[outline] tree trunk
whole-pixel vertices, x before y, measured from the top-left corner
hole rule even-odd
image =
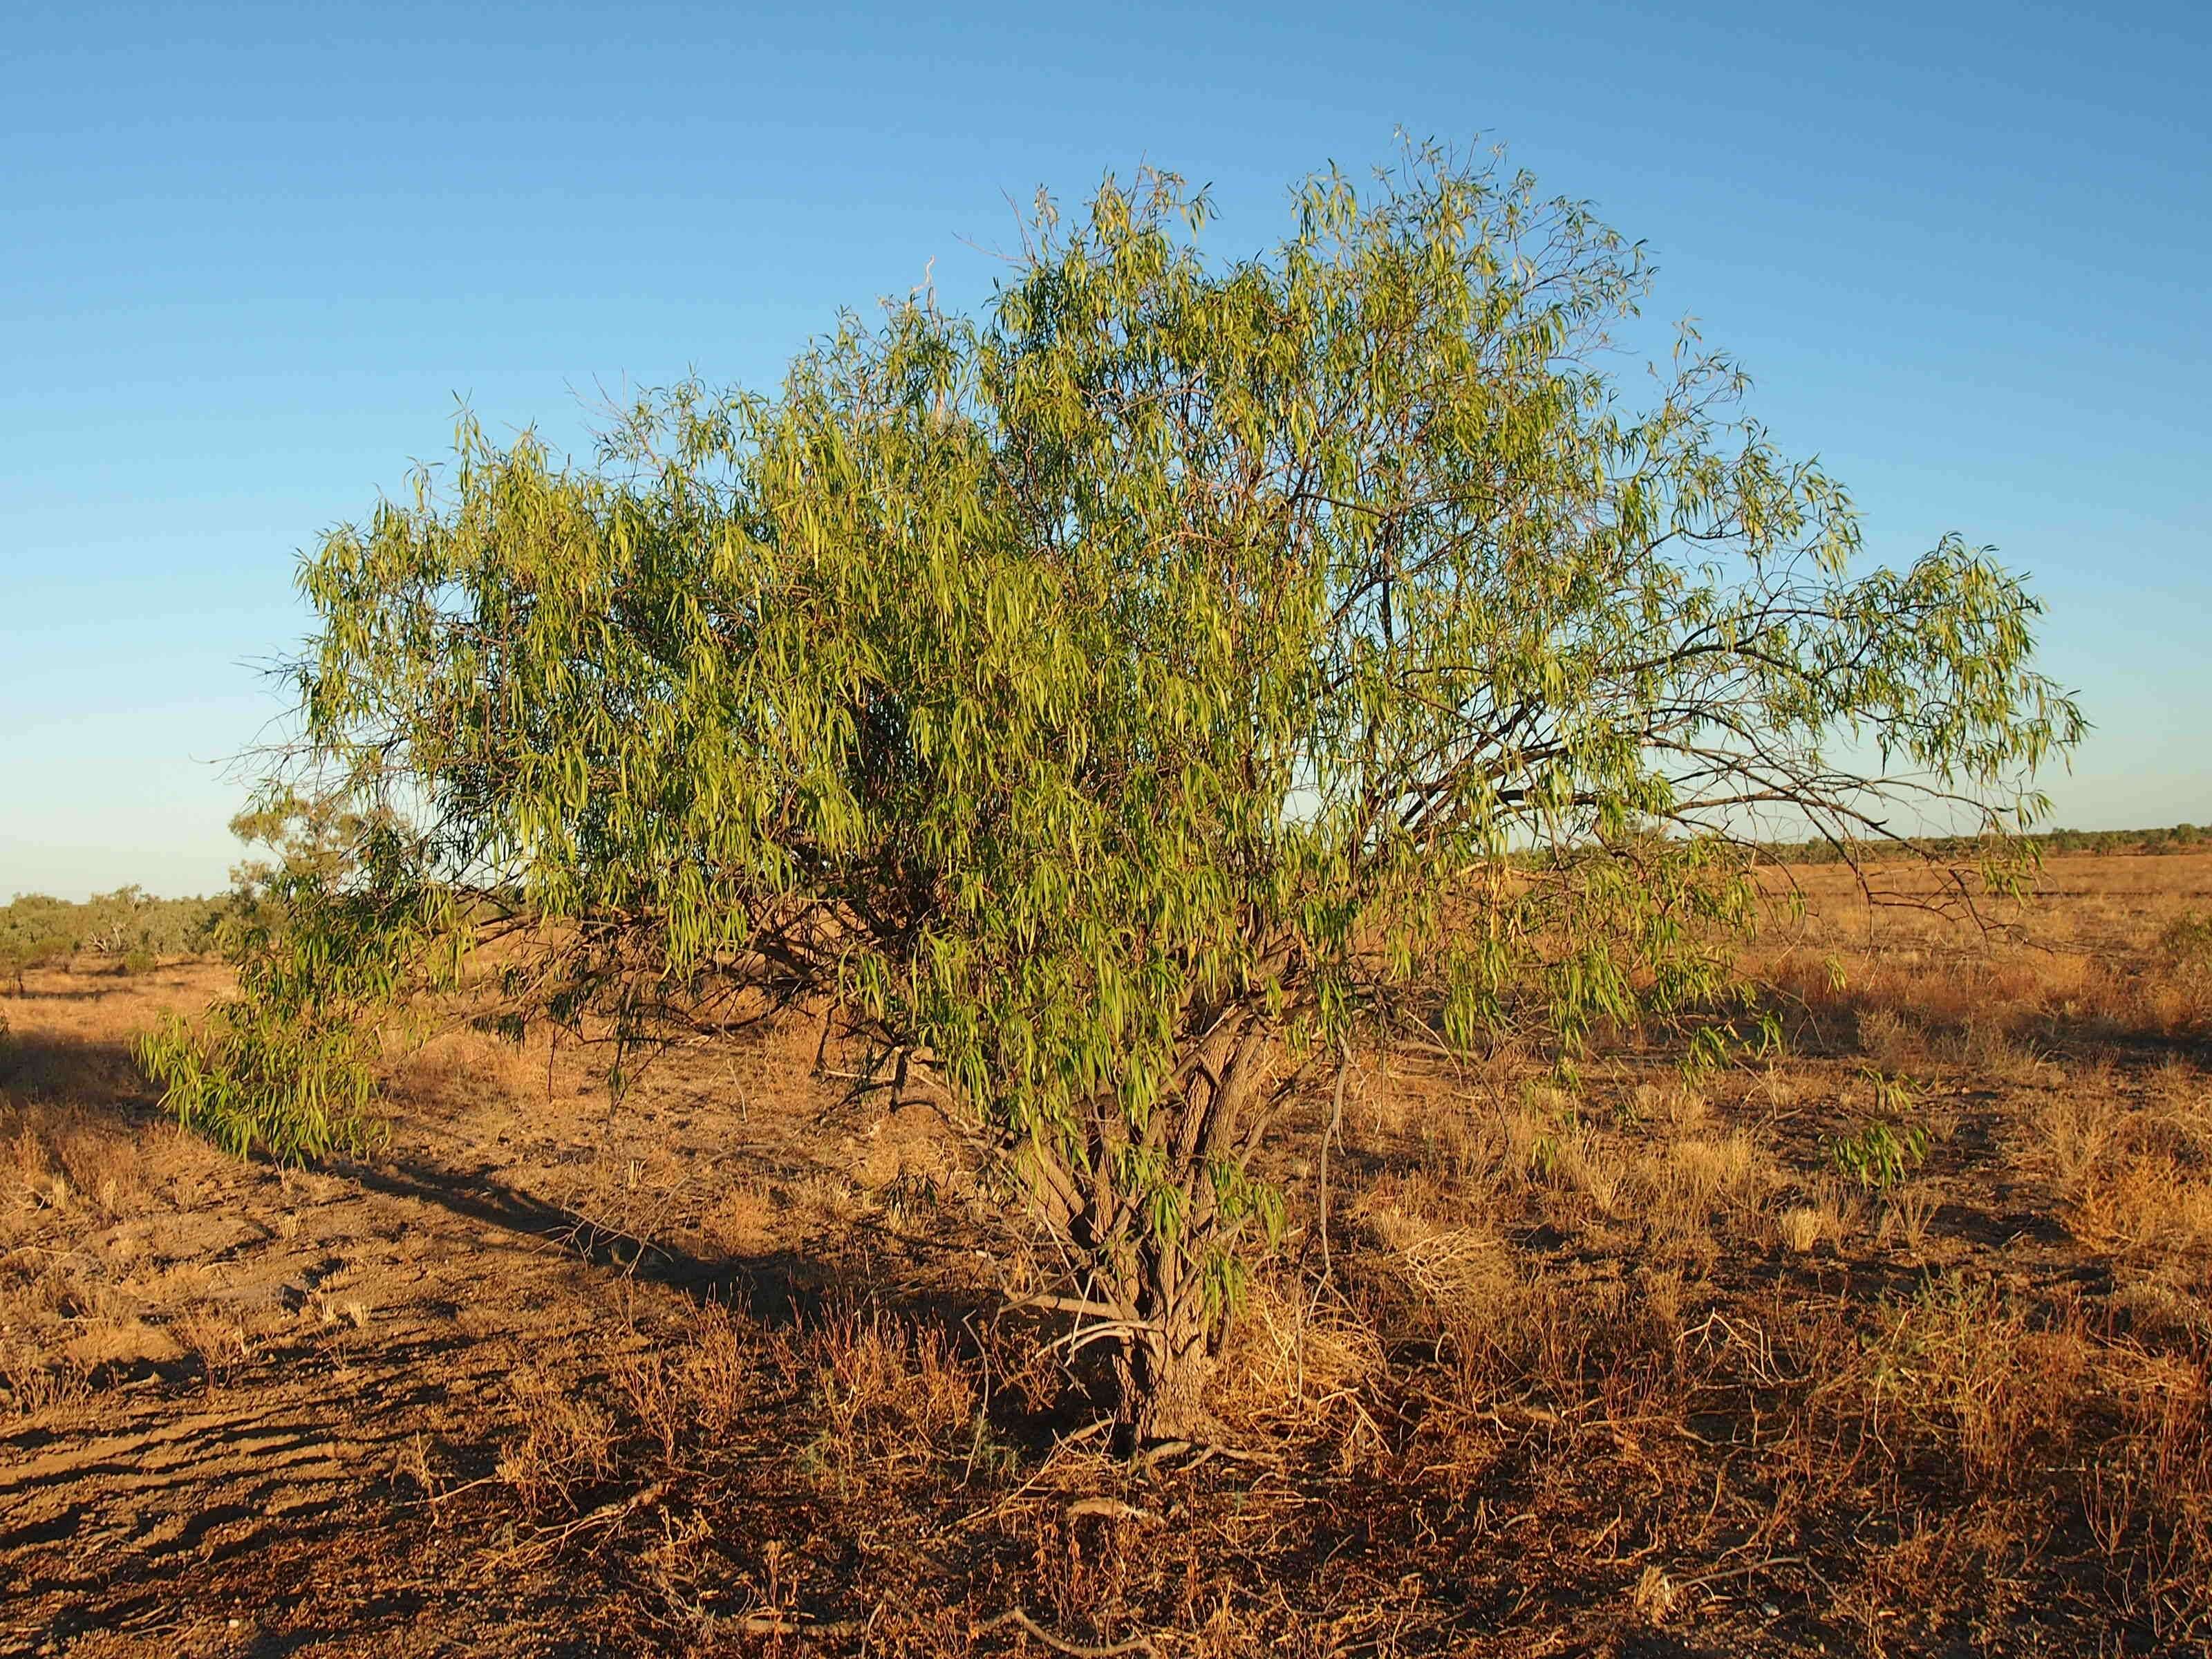
[[[1121,1436],[1130,1450],[1171,1441],[1207,1442],[1218,1437],[1218,1426],[1204,1405],[1204,1394],[1214,1367],[1202,1288],[1194,1278],[1181,1278],[1170,1286],[1153,1284],[1147,1310],[1154,1328],[1126,1340],[1115,1368]]]
[[[1174,1235],[1146,1238],[1107,1278],[1116,1281],[1115,1301],[1136,1313],[1139,1328],[1125,1337],[1115,1362],[1119,1437],[1128,1451],[1167,1442],[1218,1442],[1224,1431],[1204,1406],[1205,1391],[1214,1369],[1215,1318],[1210,1310],[1202,1263],[1218,1237],[1211,1166],[1237,1152],[1251,1128],[1247,1112],[1266,1038],[1261,1027],[1247,1018],[1224,1016],[1206,1021],[1211,1029],[1189,1057],[1188,1080],[1163,1105],[1159,1120],[1167,1181],[1180,1188],[1182,1222]]]

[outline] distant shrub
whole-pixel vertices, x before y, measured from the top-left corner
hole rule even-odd
[[[2177,969],[2193,971],[2212,971],[2212,915],[2191,911],[2174,919],[2160,933],[2158,942],[2159,953]]]
[[[162,899],[148,895],[134,884],[92,897],[77,908],[77,948],[127,960],[136,954],[154,957],[198,953],[212,948],[214,926],[226,902],[220,898]]]
[[[2045,854],[2163,854],[2197,850],[2208,842],[2205,829],[2184,823],[2172,827],[2090,831],[2061,828],[2028,834],[2017,838],[2025,847]],[[1986,843],[1976,836],[1917,837],[1908,841],[1779,842],[1763,843],[1761,850],[1769,857],[1784,863],[1810,865],[1869,860],[1901,854],[1929,854],[1947,859],[1972,859]]]
[[[2184,1021],[2201,1021],[2212,1012],[2212,915],[2191,911],[2174,919],[2161,932],[2156,944],[2157,955],[2162,958],[2166,978],[2183,999]]]
[[[46,966],[68,957],[70,943],[64,935],[27,932],[10,937],[0,937],[0,975],[12,978],[16,995],[25,994],[24,975],[31,969]]]
[[[23,975],[30,969],[58,964],[83,952],[120,960],[127,972],[143,972],[160,957],[196,954],[213,948],[215,925],[229,902],[227,898],[157,898],[132,884],[78,903],[44,895],[21,895],[0,910],[0,975],[14,979],[18,995],[24,992]]]

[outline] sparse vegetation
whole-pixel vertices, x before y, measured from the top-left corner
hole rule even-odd
[[[108,962],[130,973],[149,972],[161,957],[196,954],[210,949],[223,899],[154,899],[133,885],[77,903],[40,895],[20,895],[0,910],[0,976],[11,981],[16,996],[25,995],[25,975],[31,969],[55,965],[80,955]]]
[[[392,1139],[379,1164],[325,1170],[242,1164],[152,1112],[122,1040],[164,1006],[187,1012],[227,988],[216,965],[125,979],[85,958],[33,970],[0,1060],[0,1483],[9,1502],[9,1617],[26,1631],[253,1620],[271,1643],[317,1642],[340,1654],[434,1638],[465,1650],[937,1655],[1115,1646],[1164,1656],[1632,1650],[2169,1654],[2212,1641],[2212,1052],[2206,1024],[2179,1024],[2166,939],[2212,896],[2212,857],[2052,859],[2040,878],[2055,895],[2008,913],[2008,930],[1963,935],[1915,908],[1875,908],[1844,866],[1804,872],[1802,918],[1746,947],[1766,977],[1802,988],[1775,1006],[1785,1050],[1685,1079],[1674,1048],[1631,1030],[1595,1036],[1565,1091],[1542,1052],[1501,1051],[1476,1066],[1440,1056],[1419,1039],[1358,1047],[1339,1103],[1333,1073],[1293,1103],[1264,1170],[1285,1201],[1285,1249],[1259,1266],[1224,1334],[1206,1402],[1235,1456],[1108,1455],[1112,1389],[1095,1352],[1033,1312],[1007,1310],[1051,1272],[927,1102],[847,1098],[836,1078],[815,1076],[817,1019],[770,1022],[733,1045],[679,1048],[641,1077],[611,1121],[601,1091],[607,1049],[532,1035],[520,1047],[462,1022],[376,1060],[394,1106]],[[1831,1147],[1876,1120],[1927,1130],[1926,1161],[1876,1191],[1837,1169]],[[866,1045],[833,1030],[821,1070],[854,1070]]]
[[[2159,951],[2170,969],[2188,981],[2201,982],[2212,979],[2212,915],[2192,910],[2175,919],[2162,930],[2158,941]]]

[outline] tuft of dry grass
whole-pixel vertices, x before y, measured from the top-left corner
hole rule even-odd
[[[1262,1278],[1250,1282],[1221,1356],[1213,1407],[1223,1421],[1241,1431],[1273,1437],[1310,1434],[1314,1425],[1337,1419],[1362,1419],[1373,1431],[1367,1395],[1389,1370],[1382,1340],[1370,1324],[1340,1299]]]
[[[2179,1066],[2168,1064],[2139,1093],[2123,1090],[2109,1065],[2077,1072],[2036,1114],[2031,1155],[2039,1158],[2064,1206],[2065,1224],[2079,1240],[2094,1249],[2140,1261],[2199,1257],[2212,1250],[2212,1146],[2202,1092]]]
[[[1891,1189],[1884,1195],[1877,1231],[1881,1237],[1895,1237],[1913,1250],[1923,1249],[1929,1240],[1929,1224],[1939,1204],[1933,1184],[1924,1182],[1906,1182]]]
[[[1797,1254],[1808,1254],[1816,1248],[1826,1233],[1820,1212],[1810,1206],[1794,1206],[1780,1212],[1775,1219],[1778,1233],[1785,1248]]]
[[[187,1309],[171,1326],[178,1340],[196,1359],[205,1387],[210,1392],[229,1381],[251,1358],[251,1342],[243,1323],[234,1314],[212,1303],[204,1302]]]
[[[702,1229],[711,1245],[725,1255],[739,1258],[760,1254],[772,1246],[779,1234],[779,1207],[772,1192],[762,1182],[739,1182],[721,1193],[708,1209],[702,1219]]]
[[[1631,1593],[1631,1604],[1637,1616],[1653,1626],[1663,1626],[1682,1606],[1686,1597],[1683,1588],[1657,1563],[1645,1565]]]
[[[1683,1203],[1702,1212],[1718,1204],[1753,1210],[1762,1202],[1775,1176],[1772,1167],[1747,1132],[1738,1129],[1720,1136],[1692,1135],[1671,1143],[1665,1150],[1663,1185]]]
[[[2083,1242],[2100,1250],[2139,1258],[2212,1253],[2212,1176],[2168,1154],[2146,1152],[2100,1164],[2082,1183],[2069,1214],[2069,1224]]]
[[[617,1430],[614,1416],[571,1377],[530,1366],[513,1373],[506,1387],[511,1409],[521,1424],[521,1432],[501,1450],[495,1474],[530,1514],[577,1507],[577,1494],[606,1478],[614,1469]]]
[[[877,1308],[848,1308],[834,1312],[811,1333],[804,1351],[825,1426],[807,1455],[841,1484],[860,1477],[875,1483],[908,1478],[926,1470],[932,1461],[963,1451],[975,1426],[978,1390],[946,1333],[935,1326],[915,1323]]]
[[[1581,1194],[1598,1214],[1610,1218],[1620,1214],[1630,1193],[1630,1175],[1626,1159],[1604,1139],[1583,1129],[1560,1136],[1553,1156],[1552,1167],[1554,1181],[1564,1188]]]
[[[1860,1010],[1856,1024],[1860,1050],[1876,1064],[1886,1069],[1895,1069],[1920,1056],[1925,1048],[1919,1032],[1894,1008],[1877,1004]]]
[[[1912,1300],[1887,1306],[1846,1385],[1859,1391],[1861,1406],[1873,1423],[1957,1457],[1960,1476],[1969,1487],[2017,1480],[2027,1448],[2041,1441],[2063,1450],[2081,1433],[2081,1389],[2094,1365],[2094,1353],[2075,1309],[2063,1309],[2056,1324],[2038,1324],[2025,1300],[1988,1280],[1954,1273],[1943,1276]]]

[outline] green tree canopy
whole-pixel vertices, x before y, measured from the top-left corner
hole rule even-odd
[[[1984,553],[1948,538],[1907,569],[1856,571],[1857,526],[1844,492],[1815,465],[1784,459],[1741,411],[1742,376],[1688,336],[1639,403],[1607,372],[1613,335],[1647,289],[1643,252],[1525,179],[1424,149],[1365,185],[1329,171],[1297,190],[1293,231],[1263,257],[1216,261],[1200,251],[1207,203],[1165,173],[1105,184],[1076,217],[1041,203],[1024,252],[980,316],[948,315],[926,295],[842,323],[771,395],[684,386],[637,408],[587,467],[561,464],[532,436],[500,448],[465,422],[452,464],[321,543],[302,570],[321,627],[299,668],[307,765],[381,825],[378,855],[361,862],[197,1049],[173,1033],[169,1073],[188,1098],[270,1018],[412,982],[436,945],[498,933],[515,1018],[607,1018],[635,1037],[799,998],[830,997],[965,1123],[1076,1264],[1064,1304],[1118,1343],[1126,1417],[1140,1437],[1188,1433],[1237,1264],[1280,1216],[1251,1158],[1273,1115],[1366,1024],[1412,1020],[1459,1048],[1537,1030],[1570,1051],[1601,1022],[1656,1018],[1719,1031],[1743,1006],[1729,937],[1757,915],[1741,842],[1756,813],[1782,811],[1800,833],[1864,837],[1906,797],[1948,804],[1997,833],[2033,814],[2027,774],[2079,738],[2078,710],[2031,665],[2036,601]],[[253,1087],[304,1086],[296,1054]]]

